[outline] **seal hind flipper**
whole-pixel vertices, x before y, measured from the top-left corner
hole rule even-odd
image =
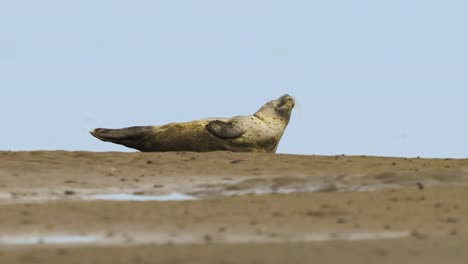
[[[210,121],[206,126],[207,130],[214,135],[219,138],[224,139],[232,139],[237,138],[243,135],[246,131],[246,130],[237,125],[233,122],[226,122],[218,120],[213,120],[215,121]]]
[[[135,126],[131,127],[119,129],[115,129],[97,128],[90,132],[95,137],[104,141],[110,141],[112,142],[122,140],[136,140],[141,139],[148,135],[148,132],[152,130],[150,126]]]

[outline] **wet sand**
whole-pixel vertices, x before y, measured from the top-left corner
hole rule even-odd
[[[0,152],[0,263],[181,263],[330,263],[337,262],[358,263],[464,263],[468,257],[468,211],[465,204],[468,199],[468,160],[331,156],[311,156],[233,153],[225,152],[203,153],[98,153],[87,152],[40,151],[36,152]],[[105,201],[92,199],[95,195],[110,194],[127,194],[144,197],[169,195],[175,193],[183,194],[196,200],[164,201]]]

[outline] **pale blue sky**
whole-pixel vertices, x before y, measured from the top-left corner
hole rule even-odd
[[[124,147],[98,141],[86,132],[98,126],[115,128],[136,125],[163,124],[174,121],[187,121],[206,117],[244,115],[253,113],[265,102],[286,93],[293,95],[299,102],[301,110],[295,112],[278,150],[282,153],[313,154],[340,154],[441,157],[468,157],[468,0],[398,0],[387,1],[363,0],[215,1],[93,1],[92,0],[0,1],[0,150],[20,150],[53,149],[103,151],[127,151]]]

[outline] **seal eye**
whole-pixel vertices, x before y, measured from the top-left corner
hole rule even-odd
[[[277,108],[280,108],[286,104],[288,100],[283,99],[281,100],[280,101],[277,106]]]
[[[289,111],[288,110],[290,109],[279,107],[278,108],[277,106],[276,111],[278,114],[279,115],[284,117],[289,115]]]

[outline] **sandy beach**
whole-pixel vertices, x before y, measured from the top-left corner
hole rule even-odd
[[[465,206],[468,199],[468,160],[454,159],[393,158],[359,156],[310,156],[221,152],[199,153],[147,153],[34,151],[30,152],[0,152],[0,263],[313,263],[465,263],[468,256],[468,211]]]

